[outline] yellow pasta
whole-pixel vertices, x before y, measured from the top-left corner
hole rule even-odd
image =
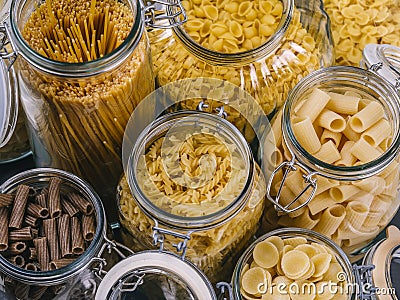
[[[293,127],[293,131],[300,143],[306,151],[312,154],[316,153],[321,148],[321,144],[319,139],[316,133],[310,118],[308,117],[299,117],[292,126]]]
[[[361,137],[372,146],[376,148],[377,147],[387,138],[388,138],[391,132],[391,128],[389,122],[385,119],[381,119],[371,127],[368,130],[364,131]]]
[[[248,270],[243,274],[241,282],[242,287],[244,291],[250,294],[255,295],[260,294],[259,288],[260,284],[265,284],[270,277],[271,277],[267,271],[260,267],[253,267]]]
[[[278,263],[279,259],[279,252],[275,245],[273,243],[266,241],[265,241],[256,245],[253,252],[254,261],[260,266],[264,268],[271,268],[273,267]]]
[[[339,147],[342,135],[340,132],[333,132],[327,129],[324,129],[320,139],[321,140],[321,144],[324,144],[328,142],[328,141],[332,141],[334,144],[336,149],[340,148]]]
[[[330,110],[324,109],[319,115],[316,120],[315,119],[316,124],[333,132],[341,132],[345,129],[346,125],[346,122],[343,117],[336,113]]]
[[[344,143],[340,152],[340,156],[341,156],[340,160],[336,161],[336,165],[341,166],[352,166],[356,163],[357,159],[356,157],[352,155],[350,149],[354,146],[355,142],[349,140]]]
[[[314,228],[314,230],[328,236],[331,236],[336,231],[343,220],[344,220],[345,216],[345,209],[342,205],[338,204],[335,205],[328,208],[323,212],[321,216],[320,221]]]
[[[347,220],[354,228],[359,229],[361,228],[364,222],[368,215],[369,209],[364,203],[357,201],[352,201],[347,204],[346,209],[346,218]]]
[[[286,253],[282,256],[281,265],[283,273],[284,271],[285,276],[291,279],[297,279],[303,276],[308,270],[310,266],[310,260],[308,256],[304,252],[297,250],[293,250]]]
[[[349,121],[350,126],[355,132],[360,133],[370,128],[374,124],[385,117],[384,111],[382,105],[374,100],[364,108],[351,117],[350,122]]]
[[[342,94],[331,92],[328,93],[330,100],[325,107],[330,110],[339,114],[353,115],[357,113],[360,99],[360,97]]]
[[[332,140],[329,140],[321,146],[320,150],[313,155],[318,159],[327,163],[331,164],[335,162],[341,158],[340,154],[337,148]]]
[[[313,200],[309,202],[308,207],[312,215],[315,215],[337,203],[334,199],[330,196],[328,191],[325,192],[320,194],[319,194],[312,199]]]
[[[329,196],[337,203],[341,203],[349,199],[354,195],[358,193],[360,190],[359,188],[353,185],[342,185],[331,188],[329,192]]]
[[[319,253],[321,254],[317,254],[311,258],[311,261],[315,267],[315,270],[313,274],[314,277],[318,277],[321,276],[326,273],[330,266],[330,263],[332,258],[331,254],[327,253]]]
[[[353,156],[354,156],[360,161],[364,163],[369,162],[376,159],[377,158],[382,154],[382,152],[379,148],[375,148],[368,143],[363,139],[359,139],[353,146],[350,151]]]
[[[320,114],[324,108],[328,103],[330,99],[329,95],[323,91],[319,89],[313,89],[313,90],[306,101],[300,106],[296,109],[296,114],[300,117],[306,117],[310,118],[311,122],[313,123]]]

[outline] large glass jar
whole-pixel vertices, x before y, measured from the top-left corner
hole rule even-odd
[[[247,91],[261,106],[266,114],[270,114],[282,105],[288,93],[300,79],[312,71],[331,64],[333,59],[329,23],[320,1],[283,0],[246,2],[243,4],[239,1],[209,1],[183,0],[182,4],[188,16],[187,24],[165,31],[150,30],[149,35],[151,42],[154,69],[159,86],[184,78],[211,77],[229,81]],[[195,109],[197,101],[188,101],[181,104],[184,109]],[[235,125],[241,120],[232,120]]]
[[[262,173],[255,162],[248,144],[235,126],[219,116],[203,112],[189,111],[181,111],[162,116],[149,125],[140,134],[131,152],[125,175],[120,181],[117,198],[122,226],[125,233],[124,243],[135,251],[151,249],[158,244],[170,251],[176,249],[185,257],[201,269],[213,284],[230,276],[235,260],[258,229],[264,205],[265,183]]]
[[[62,2],[48,1],[38,5],[36,1],[28,0],[12,1],[9,21],[3,27],[15,49],[8,56],[17,68],[21,101],[27,117],[27,125],[37,167],[55,167],[69,171],[89,181],[105,202],[109,214],[114,203],[108,197],[113,196],[122,169],[121,158],[121,145],[125,126],[132,112],[138,103],[154,89],[154,79],[151,65],[149,46],[139,3],[135,1],[120,1],[110,0],[105,2],[75,1]]]
[[[345,0],[324,0],[324,6],[330,18],[331,22],[332,34],[335,47],[335,51],[336,64],[345,65],[357,66],[362,58],[362,51],[367,44],[391,44],[396,46],[400,46],[400,41],[398,37],[400,33],[400,4],[398,0],[357,0],[353,1]]]
[[[29,142],[24,122],[24,115],[18,100],[19,94],[17,77],[13,68],[0,58],[0,107],[1,107],[0,126],[0,164],[10,162],[27,156],[30,152]],[[8,17],[11,1],[3,1],[0,5],[0,25]],[[10,45],[0,42],[0,57],[3,57],[10,48]],[[3,33],[0,29],[0,37]]]
[[[374,288],[363,280],[370,275],[373,265],[352,266],[345,253],[333,242],[325,236],[311,230],[296,228],[286,228],[273,231],[264,235],[255,241],[245,252],[238,261],[231,281],[232,293],[231,300],[280,299],[333,299],[337,300],[356,299],[370,299],[374,294]],[[296,271],[303,276],[296,276]],[[267,264],[271,267],[266,268]],[[304,265],[305,269],[301,270]]]
[[[392,219],[399,207],[398,187],[399,183],[399,145],[400,141],[399,96],[393,86],[372,72],[354,67],[331,67],[314,72],[299,82],[289,95],[283,110],[278,113],[271,127],[276,139],[276,148],[264,152],[264,159],[276,166],[267,186],[267,196],[270,201],[263,219],[266,225],[291,226],[311,229],[326,235],[340,245],[352,260],[358,259],[357,255],[364,253],[366,247]]]
[[[9,237],[8,249],[4,252],[0,252],[0,290],[5,291],[8,295],[5,299],[94,299],[95,293],[101,277],[105,259],[102,254],[107,249],[111,249],[117,244],[107,239],[105,213],[100,199],[93,189],[85,182],[76,176],[61,170],[46,168],[39,168],[26,171],[18,174],[9,179],[0,186],[0,197],[16,193],[21,185],[30,186],[29,197],[35,197],[34,192],[37,196],[44,189],[49,189],[52,179],[60,180],[60,187],[59,192],[64,196],[71,193],[78,194],[88,202],[91,208],[90,214],[95,218],[95,227],[93,232],[92,241],[87,244],[87,248],[78,258],[74,259],[62,268],[45,270],[35,268],[41,268],[42,264],[38,265],[33,263],[28,267],[28,260],[35,253],[38,257],[40,252],[36,246],[28,248],[30,240],[23,241],[27,246],[20,254],[27,264],[18,266],[9,261],[12,242]],[[62,232],[61,240],[65,241],[68,237],[72,238],[68,232]],[[39,230],[38,234],[41,238],[44,233]],[[80,210],[76,209],[77,213],[73,216],[79,216]],[[7,228],[2,228],[2,232],[8,232]],[[111,264],[110,255],[107,259]],[[123,247],[119,249],[124,252]],[[48,248],[50,253],[52,248]],[[31,231],[35,230],[32,226]]]

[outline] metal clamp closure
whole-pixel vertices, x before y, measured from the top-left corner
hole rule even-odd
[[[109,240],[108,238],[104,236],[105,241],[101,248],[99,252],[96,256],[92,258],[91,263],[93,265],[92,269],[95,276],[101,280],[103,279],[103,278],[107,273],[108,272],[104,270],[104,268],[107,264],[106,258],[102,257],[104,252],[107,250],[107,251],[110,255],[112,251],[115,251],[120,258],[124,259],[128,256],[135,253],[133,251],[124,245],[119,243],[118,242]],[[129,254],[127,255],[124,254],[123,251],[125,251]]]
[[[376,267],[373,265],[362,265],[360,266],[355,264],[354,266],[353,264],[353,272],[355,276],[356,289],[357,290],[352,292],[357,292],[359,300],[368,300],[373,299],[374,295],[376,294],[377,288],[373,285],[372,278],[372,270]]]
[[[146,274],[136,271],[133,272],[133,273],[123,279],[120,279],[117,288],[118,289],[120,293],[119,294],[126,292],[132,292],[136,290],[138,286],[142,285],[144,281],[143,279],[145,275]]]
[[[215,108],[215,112],[216,112],[218,116],[223,118],[226,119],[228,115],[224,108],[224,106],[220,106],[220,107]],[[197,106],[196,110],[197,109],[199,111],[204,111],[204,109],[209,107],[210,106],[203,101],[201,101]]]
[[[226,282],[218,282],[216,285],[217,290],[219,291],[218,300],[233,300],[233,293],[231,284]]]
[[[383,68],[383,63],[381,62],[377,62],[379,63],[372,64],[368,69],[371,71],[376,72]]]
[[[285,161],[280,164],[272,173],[269,180],[267,187],[267,196],[268,200],[274,204],[276,210],[279,212],[291,213],[307,205],[311,200],[314,196],[317,189],[317,179],[312,177],[319,173],[315,172],[312,172],[305,166],[302,163],[298,162],[294,158],[290,161]],[[297,170],[297,166],[299,167],[307,173],[302,175],[302,176],[306,185],[302,191],[292,200],[288,201],[290,199],[285,199],[286,204],[282,205],[281,193],[286,179],[289,173]],[[271,189],[272,183],[275,177],[281,170],[284,172],[277,194],[275,197],[271,195]],[[294,207],[292,206],[310,189],[312,189],[309,196],[305,202],[300,202],[300,204]]]
[[[183,240],[184,241],[181,241],[177,244],[172,244],[172,245],[176,250],[179,253],[181,253],[180,258],[184,261],[187,249],[187,244],[190,239],[190,235],[194,232],[190,231],[185,234],[180,233],[167,229],[162,228],[158,226],[158,221],[154,220],[155,224],[152,229],[153,229],[153,244],[157,246],[159,245],[159,249],[160,251],[164,251],[164,249],[165,235],[169,235]]]
[[[160,29],[167,29],[183,25],[187,20],[187,16],[185,11],[182,5],[180,0],[172,0],[177,2],[172,2],[164,0],[152,0],[145,3],[144,0],[140,0],[142,8],[142,12],[144,23],[148,27]],[[162,9],[159,9],[161,5]]]
[[[10,69],[17,58],[16,48],[13,43],[11,39],[9,38],[10,36],[9,30],[5,22],[1,24],[0,25],[0,58],[4,60],[8,60],[8,70],[11,70]]]

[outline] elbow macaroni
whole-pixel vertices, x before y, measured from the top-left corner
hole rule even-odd
[[[291,213],[287,215],[266,213],[263,219],[268,225],[278,224],[282,226],[293,226],[311,229],[324,234],[331,238],[348,252],[358,249],[368,243],[390,221],[400,204],[397,198],[397,189],[399,185],[399,163],[397,158],[380,173],[362,180],[354,181],[337,181],[318,176],[317,182],[318,186],[314,197],[305,208],[300,209],[302,214]],[[302,110],[310,106],[304,101],[295,106],[291,121],[294,135],[301,146],[315,157],[327,163],[338,166],[355,166],[367,163],[381,156],[385,150],[381,145],[387,146],[383,141],[387,140],[391,143],[392,127],[382,107],[377,100],[363,98],[359,95],[343,95],[335,93],[325,93],[330,98],[321,97],[321,101],[326,105],[318,108],[319,113],[311,127],[297,131],[296,127],[298,120],[307,119],[299,116],[308,115]],[[283,205],[293,200],[295,196],[299,195],[305,184],[300,171],[289,173],[283,186],[280,200]],[[326,128],[330,118],[323,122],[319,115],[326,114],[327,110],[334,112],[345,121],[345,129],[341,132],[339,137],[332,137],[332,133],[327,134],[326,129],[319,134],[316,129],[321,126]],[[291,157],[280,137],[276,146],[282,157]],[[276,195],[281,183],[281,179],[272,185],[272,195]],[[323,93],[323,91],[311,91],[307,99],[315,100],[313,95]],[[305,201],[310,193],[307,193],[300,198],[300,202]],[[270,205],[265,209],[274,211],[274,207]],[[343,99],[348,99],[348,105],[343,105]],[[310,136],[316,139],[311,145]],[[291,178],[297,178],[294,185]],[[314,146],[318,141],[321,147]],[[353,110],[357,102],[357,111]],[[280,112],[276,118],[282,118]],[[312,106],[313,113],[316,106]],[[303,134],[306,129],[308,134]],[[274,128],[274,120],[271,128]]]
[[[375,0],[371,1],[359,0],[352,1],[344,0],[324,0],[324,6],[331,20],[332,33],[335,45],[336,63],[342,65],[349,65],[358,66],[362,58],[362,51],[367,44],[391,44],[396,46],[400,46],[400,4],[398,0]]]

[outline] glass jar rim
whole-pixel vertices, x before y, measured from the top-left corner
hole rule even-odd
[[[178,26],[173,28],[174,33],[179,39],[188,51],[199,58],[216,65],[230,65],[239,63],[241,64],[245,64],[249,62],[253,62],[258,59],[274,51],[280,43],[288,29],[293,17],[294,9],[294,0],[281,0],[283,7],[281,19],[274,33],[268,39],[265,43],[255,48],[243,52],[233,53],[225,53],[214,51],[203,46],[194,41],[186,31],[183,26]],[[168,14],[173,15],[173,12],[169,8]]]
[[[344,271],[347,279],[351,283],[355,282],[355,279],[351,263],[348,258],[344,252],[339,246],[326,236],[314,231],[307,229],[291,227],[285,227],[287,228],[282,228],[271,231],[261,236],[248,247],[239,259],[235,267],[232,277],[231,282],[233,290],[233,295],[234,299],[242,299],[240,290],[241,274],[243,268],[252,254],[253,250],[257,244],[272,236],[285,237],[303,237],[309,240],[317,241],[318,243],[322,243],[326,245],[337,254],[340,259],[340,264]]]
[[[132,150],[128,161],[126,174],[129,187],[135,202],[146,215],[160,223],[179,230],[203,230],[224,224],[236,215],[245,205],[249,199],[254,181],[253,175],[255,169],[255,165],[251,150],[243,136],[237,128],[225,119],[210,113],[199,111],[179,111],[164,115],[148,125],[140,134]],[[158,207],[147,198],[145,192],[141,189],[136,176],[135,171],[141,155],[146,148],[146,144],[159,137],[166,130],[180,120],[189,116],[203,118],[203,120],[214,122],[217,121],[218,125],[222,125],[218,128],[232,134],[235,138],[237,143],[241,146],[248,172],[246,182],[240,194],[228,205],[222,209],[210,214],[203,216],[191,217],[181,216],[167,212]],[[119,210],[123,215],[119,202],[118,203]]]
[[[19,173],[5,181],[0,187],[0,192],[3,193],[15,188],[20,184],[35,177],[39,177],[41,182],[45,177],[57,176],[65,180],[70,184],[77,188],[92,202],[96,216],[96,220],[97,224],[95,233],[92,241],[86,251],[70,264],[62,268],[49,271],[33,271],[20,268],[7,261],[3,256],[0,256],[0,268],[1,272],[15,279],[28,284],[48,284],[52,285],[61,283],[74,276],[91,263],[93,258],[100,249],[103,243],[103,238],[106,233],[106,221],[105,212],[101,200],[92,187],[86,182],[75,175],[62,170],[51,168],[36,168]]]
[[[18,25],[18,20],[23,15],[21,11],[28,0],[18,0],[16,1],[11,1],[11,9],[9,19],[11,36],[9,38],[18,50],[18,53],[30,64],[36,67],[37,69],[55,76],[78,79],[98,75],[116,68],[131,55],[132,51],[137,47],[144,31],[144,24],[142,18],[142,12],[140,8],[140,0],[128,0],[131,6],[132,13],[134,14],[134,18],[131,30],[128,35],[120,45],[110,53],[98,59],[81,63],[69,63],[53,60],[42,55],[30,47],[23,37]]]
[[[392,85],[377,75],[370,71],[355,67],[345,66],[334,66],[316,70],[300,80],[298,84],[291,90],[283,107],[282,124],[282,130],[284,141],[289,149],[296,158],[307,166],[311,170],[325,177],[337,180],[357,180],[367,178],[377,174],[381,171],[397,157],[400,147],[400,97]],[[331,80],[342,81],[348,85],[357,83],[372,88],[377,89],[380,93],[382,100],[377,99],[382,105],[386,104],[390,110],[391,116],[395,122],[394,135],[392,143],[384,153],[376,159],[367,163],[356,166],[337,166],[321,161],[306,151],[297,140],[294,134],[291,124],[291,113],[294,103],[305,91],[322,83],[333,81]]]

